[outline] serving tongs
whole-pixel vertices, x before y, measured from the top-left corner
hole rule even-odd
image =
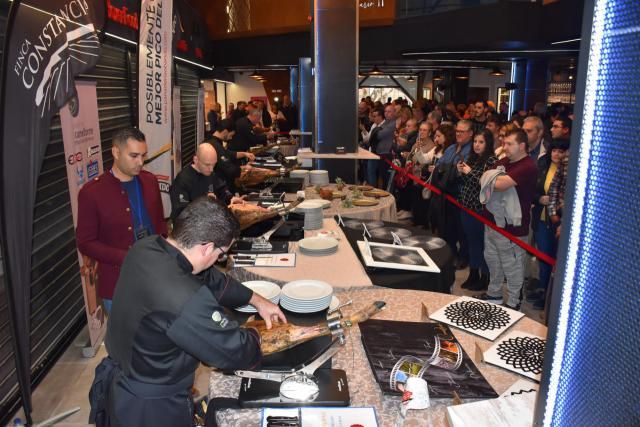
[[[269,241],[270,237],[286,222],[284,217],[281,217],[279,221],[274,224],[271,229],[270,229],[262,235],[255,238],[252,243],[252,251],[269,251],[273,249],[272,245]]]
[[[280,383],[280,395],[286,398],[297,401],[312,401],[319,395],[319,386],[318,381],[314,375],[317,370],[328,360],[336,354],[345,345],[345,339],[343,334],[339,333],[328,348],[314,360],[298,369],[293,369],[289,371],[276,371],[272,370],[252,371],[240,370],[234,371],[235,375],[243,378],[264,380],[276,382]]]

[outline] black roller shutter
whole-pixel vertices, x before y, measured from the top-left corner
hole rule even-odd
[[[181,141],[182,163],[183,167],[188,166],[192,161],[195,150],[197,135],[197,127],[196,123],[198,90],[200,83],[197,71],[189,66],[176,63],[176,83],[180,88],[181,92]]]
[[[34,213],[34,229],[32,259],[31,308],[31,329],[30,333],[32,372],[32,382],[35,386],[51,367],[86,323],[70,200],[67,181],[65,160],[59,116],[57,114],[52,121],[50,138],[38,183]],[[92,71],[78,78],[96,81],[104,166],[107,170],[112,165],[111,138],[118,129],[134,124],[132,89],[136,83],[131,77],[135,72],[135,56],[128,47],[116,46],[105,41],[102,47],[99,63]],[[10,336],[3,284],[0,288],[0,400],[0,425],[4,425],[19,403],[12,348],[8,341]]]
[[[14,352],[11,340],[12,335],[9,322],[8,302],[6,290],[2,260],[2,254],[0,251],[0,425],[5,425],[8,421],[8,417],[12,406],[16,403],[18,396],[18,386],[15,368]],[[2,60],[5,38],[5,34],[7,19],[8,5],[0,5],[0,65]]]

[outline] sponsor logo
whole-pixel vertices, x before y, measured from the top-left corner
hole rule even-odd
[[[77,152],[77,153],[69,155],[68,158],[68,163],[69,165],[73,165],[77,163],[82,162],[83,158],[82,152]]]
[[[97,159],[92,161],[90,161],[87,165],[87,179],[92,179],[97,176],[99,175],[99,167]]]
[[[111,0],[107,0],[107,5],[108,19],[112,21],[135,30],[139,30],[139,24],[138,13],[137,11],[129,13],[130,12],[126,6],[119,7],[111,5]]]
[[[161,192],[168,193],[170,188],[170,184],[165,182],[159,182],[159,189]]]
[[[84,184],[85,180],[84,173],[84,169],[81,163],[79,161],[76,165],[77,182],[77,186],[79,187]]]
[[[89,158],[99,153],[100,151],[100,146],[98,145],[93,145],[95,146],[88,147],[87,150],[87,157],[89,157]]]

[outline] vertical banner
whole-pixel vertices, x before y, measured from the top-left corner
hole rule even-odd
[[[180,102],[181,98],[181,90],[179,86],[175,86],[173,89],[173,171],[175,177],[180,172],[182,167],[181,138],[181,106]]]
[[[34,209],[38,179],[50,138],[51,119],[75,93],[74,77],[94,67],[100,56],[99,31],[104,27],[105,5],[104,0],[31,0],[10,2],[2,59],[0,98],[1,159],[0,174],[0,229],[9,316],[18,382],[27,424],[31,425],[31,347],[30,343],[31,321],[31,291]]]
[[[205,92],[204,87],[199,87],[198,91],[197,110],[197,117],[196,150],[197,150],[198,143],[199,144],[204,141],[205,137],[205,117],[204,104]],[[211,129],[211,132],[215,131],[215,129]]]
[[[165,217],[170,217],[171,205],[168,192],[172,181],[172,118],[171,114],[172,102],[172,16],[172,2],[159,0],[142,0],[140,14],[139,56],[138,60],[139,66],[138,79],[139,83],[138,97],[139,129],[145,134],[148,148],[148,156],[145,169],[154,174],[158,180],[164,208]]]
[[[99,125],[96,82],[78,81],[76,85],[77,98],[73,98],[60,110],[60,114],[65,156],[67,160],[67,175],[74,227],[77,225],[78,193],[85,183],[100,175],[103,171],[102,151]],[[90,341],[90,347],[83,353],[88,357],[93,357],[102,341],[106,328],[105,316],[97,294],[97,262],[89,257],[83,255],[78,251],[80,269]]]

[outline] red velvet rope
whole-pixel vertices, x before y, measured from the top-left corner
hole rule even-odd
[[[550,265],[555,267],[556,260],[545,253],[519,239],[519,238],[499,227],[494,223],[477,213],[465,207],[455,198],[448,194],[444,194],[445,199],[457,207],[499,233],[528,252]],[[407,175],[410,179],[438,195],[443,195],[442,191],[436,187],[405,171],[404,169],[400,168],[387,159],[382,159],[397,171]]]

